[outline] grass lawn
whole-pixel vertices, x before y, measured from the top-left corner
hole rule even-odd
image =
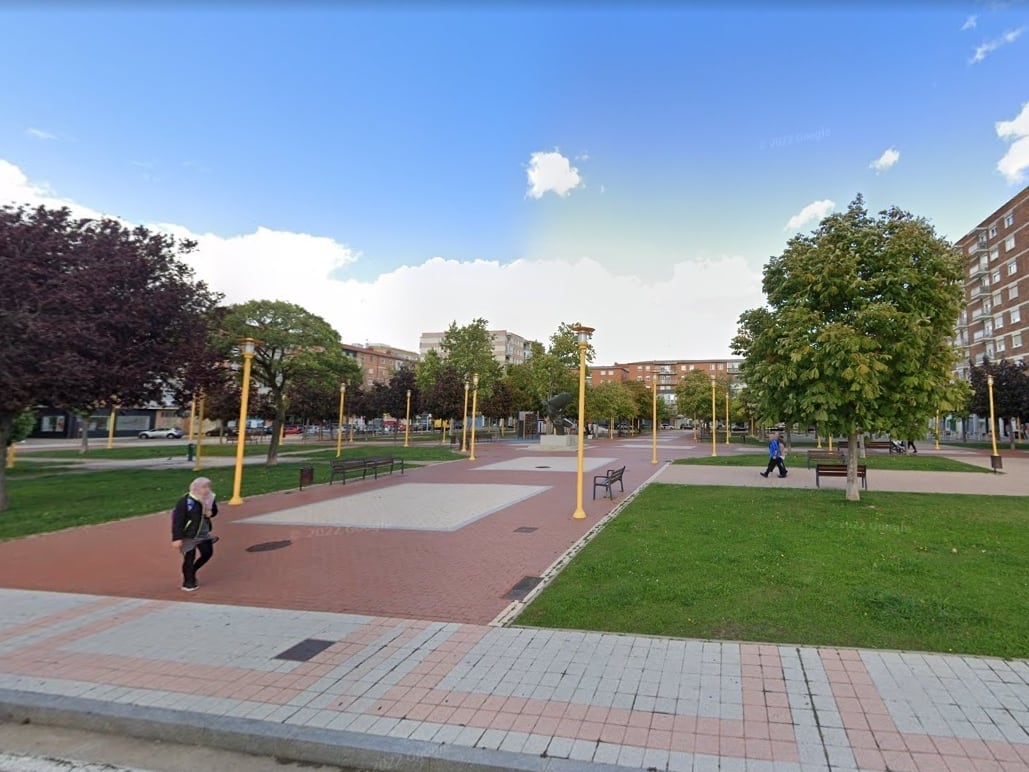
[[[952,652],[1013,657],[1029,657],[1029,529],[1025,529],[1026,498],[864,492],[860,503],[845,502],[835,492],[654,484],[646,489],[598,535],[520,616],[518,623],[539,626],[702,638]]]
[[[187,444],[184,439],[180,444],[159,446],[142,444],[138,446],[122,446],[109,449],[103,446],[90,448],[85,455],[76,449],[26,451],[18,456],[20,460],[26,457],[52,459],[97,460],[136,460],[174,458],[185,458],[187,454]],[[218,444],[217,439],[205,439],[202,449],[203,456],[235,457],[237,448],[235,443]],[[279,446],[279,454],[283,455],[317,450],[326,446],[317,444],[297,445],[291,443]],[[259,456],[267,454],[268,443],[246,443],[245,448],[245,456]]]
[[[992,473],[991,468],[978,466],[939,456],[873,454],[858,461],[870,469],[920,471],[977,472]],[[768,453],[756,454],[748,453],[714,457],[679,458],[673,463],[687,465],[743,466],[764,467],[768,462]],[[807,460],[804,453],[795,453],[785,457],[787,467],[806,468]]]

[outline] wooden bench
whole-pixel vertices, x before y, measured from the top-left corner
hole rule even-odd
[[[820,477],[847,477],[847,466],[844,464],[816,464],[816,487],[820,487]],[[857,476],[862,482],[862,487],[867,490],[867,465],[857,465]]]
[[[890,441],[866,441],[864,444],[866,450],[886,450],[891,453],[895,452],[895,445]]]
[[[608,470],[602,475],[595,475],[593,485],[593,498],[595,501],[596,495],[596,491],[598,487],[605,488],[607,497],[613,499],[613,491],[612,486],[616,481],[620,486],[621,493],[624,489],[623,475],[626,467],[624,466],[616,470]]]
[[[402,475],[404,471],[404,460],[389,456],[376,456],[372,457],[345,459],[330,459],[330,476],[329,480],[330,486],[338,474],[345,485],[348,472],[360,471],[363,480],[367,475],[371,471],[376,480],[380,469],[391,474],[398,464]]]
[[[807,458],[807,468],[810,469],[812,460],[819,461],[833,461],[840,464],[845,463],[845,456],[842,451],[834,450],[813,449],[806,452]]]

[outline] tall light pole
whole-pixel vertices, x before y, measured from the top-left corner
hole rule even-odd
[[[717,457],[717,433],[716,424],[717,420],[716,403],[716,380],[714,374],[711,377],[711,397],[712,413],[711,432],[712,448],[711,457]]]
[[[471,418],[472,422],[469,461],[475,461],[475,441],[476,431],[475,418],[477,410],[477,394],[479,382],[479,376],[476,372],[472,377],[472,386],[473,388],[472,395],[473,402]]]
[[[404,448],[409,447],[410,416],[411,394],[411,390],[407,388],[406,395],[406,411],[405,434],[405,439]]]
[[[338,459],[341,455],[341,451],[344,429],[343,423],[345,402],[346,384],[342,383],[340,386],[340,393],[339,412],[337,432],[337,441],[336,456]]]
[[[109,423],[108,430],[107,449],[113,449],[116,419],[116,405],[112,402],[109,409]]]
[[[467,422],[468,404],[468,400],[470,384],[467,378],[464,383],[464,402],[462,418],[462,438],[460,452],[466,452]]]
[[[198,432],[194,471],[200,471],[202,467],[202,439],[203,432]],[[205,414],[205,395],[201,391],[199,402],[199,424],[202,428]]]
[[[725,421],[725,444],[729,446],[730,442],[730,392],[727,384],[725,394],[726,398]]]
[[[196,421],[197,396],[195,392],[192,396],[187,442],[193,442],[193,435]]]
[[[657,375],[655,374],[652,386],[652,464],[658,464],[657,455]]]
[[[1002,461],[998,452],[996,438],[997,430],[994,408],[994,398],[993,391],[994,379],[991,373],[987,378],[990,413],[990,432],[992,444],[991,467],[995,472],[1002,467]]]
[[[240,343],[242,353],[244,360],[244,367],[241,391],[241,401],[240,416],[237,428],[237,447],[234,476],[233,495],[227,504],[231,505],[239,505],[243,503],[241,495],[241,488],[246,436],[247,429],[246,424],[248,409],[249,389],[252,360],[254,356],[257,341],[251,338],[244,338]]]
[[[938,412],[936,416],[935,427],[935,441],[934,450],[940,450],[940,417]]]
[[[586,353],[594,328],[578,325],[572,329],[577,333],[579,354],[579,390],[578,413],[578,442],[577,465],[577,481],[576,485],[577,505],[573,515],[573,519],[585,519],[586,515],[583,505],[584,447],[585,390],[586,370]]]

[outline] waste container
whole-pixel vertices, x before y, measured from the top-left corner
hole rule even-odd
[[[301,491],[305,485],[312,485],[314,481],[314,467],[306,466],[299,469],[299,487]]]
[[[187,443],[187,461],[194,461],[195,457],[196,449],[196,443]]]

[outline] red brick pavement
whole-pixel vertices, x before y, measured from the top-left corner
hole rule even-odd
[[[179,554],[170,547],[168,512],[0,543],[0,586],[13,588],[313,610],[486,624],[510,603],[502,597],[523,576],[538,576],[600,519],[659,468],[651,464],[651,449],[602,439],[591,444],[586,456],[616,458],[613,466],[627,465],[626,490],[612,501],[591,498],[592,471],[584,475],[585,521],[570,518],[575,506],[575,473],[474,471],[476,467],[521,455],[566,455],[541,451],[526,451],[505,443],[477,446],[477,460],[442,463],[379,479],[252,497],[236,508],[223,505],[215,528],[220,537],[213,561],[199,573],[200,591],[187,596],[180,590]],[[237,522],[249,517],[405,482],[535,484],[553,488],[452,532],[437,532],[273,525]],[[291,539],[291,547],[249,554],[244,549],[256,543]],[[675,433],[661,440],[687,444],[687,438]],[[522,525],[539,529],[530,534],[514,533]],[[660,460],[683,454],[661,451]]]

